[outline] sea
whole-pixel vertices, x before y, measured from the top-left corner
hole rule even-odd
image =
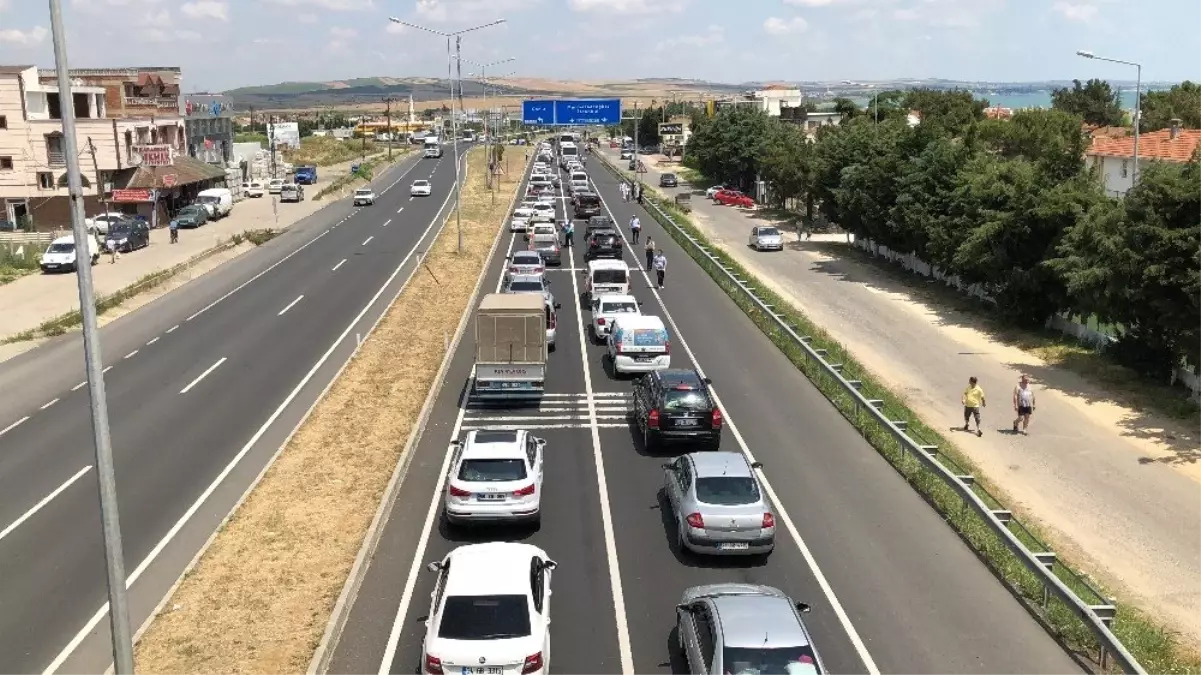
[[[1051,108],[1051,90],[1006,93],[994,92],[986,90],[973,90],[974,97],[988,100],[990,105],[1013,109],[1034,108]],[[1135,93],[1133,89],[1122,89],[1120,93],[1120,100],[1123,110],[1133,110],[1135,106]],[[856,101],[866,107],[870,107],[872,101],[870,97],[856,97]]]

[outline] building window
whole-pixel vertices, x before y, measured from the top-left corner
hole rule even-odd
[[[1129,164],[1128,160],[1122,160],[1121,165],[1120,173],[1122,178],[1129,178]]]
[[[53,173],[49,172],[37,172],[37,180],[39,189],[45,190],[54,189],[55,183]]]
[[[47,156],[47,162],[50,167],[66,167],[65,156],[63,148],[63,138],[62,133],[57,133],[46,134],[45,137]]]
[[[8,128],[7,117],[3,115],[0,115],[0,130],[4,130]]]
[[[13,158],[10,156],[0,156],[0,170],[9,171],[13,170],[14,168]]]
[[[61,119],[61,107],[60,98],[58,93],[46,93],[49,115],[50,119]]]

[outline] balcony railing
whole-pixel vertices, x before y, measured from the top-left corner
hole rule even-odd
[[[61,168],[66,166],[65,155],[63,151],[50,149],[47,154],[48,156],[48,165],[52,168]]]
[[[177,109],[179,105],[179,101],[178,97],[133,97],[125,96],[123,99],[125,107],[155,107],[159,109]]]

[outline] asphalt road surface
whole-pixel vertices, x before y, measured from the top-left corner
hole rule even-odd
[[[429,245],[436,221],[453,206],[454,160],[449,152],[441,160],[408,158],[373,182],[379,197],[373,206],[353,208],[348,197],[311,215],[272,241],[104,328],[101,333],[116,472],[126,566],[131,585],[131,622],[136,630],[328,383],[408,277],[413,250]],[[49,667],[71,672],[103,672],[111,662],[108,628],[106,580],[89,407],[79,336],[57,340],[0,366],[0,585],[0,672],[40,672]],[[433,196],[410,198],[408,185],[416,178],[432,179]]]
[[[603,347],[588,340],[586,309],[577,302],[583,285],[581,254],[573,250],[561,269],[548,271],[560,309],[556,350],[550,357],[546,402],[537,410],[478,410],[463,400],[473,361],[470,336],[460,344],[431,418],[390,510],[385,528],[330,660],[329,673],[417,673],[434,578],[423,566],[462,544],[495,539],[528,541],[544,548],[558,563],[552,584],[552,671],[571,673],[685,672],[668,651],[676,604],[685,588],[700,584],[731,581],[772,584],[814,607],[806,621],[831,672],[960,673],[1057,673],[1081,670],[947,526],[784,357],[639,206],[621,201],[615,178],[594,160],[590,173],[613,218],[624,227],[635,212],[669,259],[665,290],[656,290],[641,270],[642,248],[626,246],[626,262],[636,271],[632,291],[643,304],[643,313],[662,316],[672,335],[672,367],[698,367],[711,378],[726,420],[722,449],[743,451],[761,462],[778,517],[776,550],[765,563],[702,560],[675,552],[668,519],[657,500],[665,457],[648,455],[626,423],[632,384],[611,378],[602,366]],[[443,527],[440,511],[449,442],[467,430],[498,425],[525,427],[548,441],[540,530],[502,528],[463,533]],[[489,265],[485,291],[498,288],[506,251],[525,245],[516,234]]]

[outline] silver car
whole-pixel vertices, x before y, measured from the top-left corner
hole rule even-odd
[[[507,273],[509,275],[542,275],[545,271],[545,266],[541,255],[535,251],[528,250],[524,251],[515,251],[509,258]]]
[[[677,646],[687,660],[690,673],[752,673],[797,675],[826,672],[800,615],[811,611],[807,604],[795,602],[780,590],[769,586],[734,583],[725,583],[693,587],[686,590],[676,610]]]
[[[704,554],[731,555],[768,555],[774,550],[775,516],[754,473],[762,464],[749,462],[741,452],[710,452],[688,453],[664,465],[664,495],[672,511],[676,526],[676,539],[678,550]]]
[[[555,346],[557,331],[557,311],[561,306],[555,299],[550,289],[550,282],[543,274],[537,275],[511,275],[506,278],[502,286],[502,293],[541,293],[543,297],[546,311],[546,339],[549,347],[553,350]]]
[[[752,228],[749,240],[749,245],[757,251],[772,250],[783,250],[784,244],[782,234],[776,227],[766,226],[757,226]]]

